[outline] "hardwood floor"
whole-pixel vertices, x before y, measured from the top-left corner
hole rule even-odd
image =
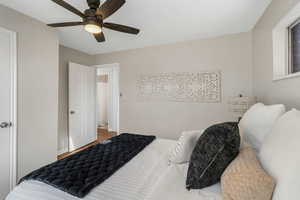
[[[114,132],[109,132],[108,130],[100,128],[98,128],[98,139],[95,141],[74,151],[65,153],[60,155],[58,155],[57,159],[59,160],[67,157],[71,155],[81,151],[88,148],[105,140],[115,136],[118,134]]]

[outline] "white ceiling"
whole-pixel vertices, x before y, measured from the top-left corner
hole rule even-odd
[[[106,29],[104,31],[106,38],[106,43],[97,43],[95,39],[90,34],[83,30],[83,26],[64,28],[59,28],[60,43],[65,46],[72,48],[91,54],[103,53],[116,51],[177,42],[181,41],[212,37],[233,33],[245,32],[252,29],[271,1],[272,0],[127,0],[126,4],[105,22],[113,22],[136,27],[142,30],[138,36],[116,32]],[[0,0],[0,4],[5,5],[46,23],[50,23],[70,21],[78,21],[80,18],[52,2],[51,0]],[[86,0],[65,0],[82,11],[87,8]]]

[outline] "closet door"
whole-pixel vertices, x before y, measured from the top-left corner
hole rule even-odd
[[[16,109],[16,44],[16,38],[15,33],[4,29],[0,28],[0,94],[0,200],[4,199],[11,189],[12,190],[15,184],[16,176]]]
[[[97,139],[96,118],[96,68],[92,67],[85,66],[73,63],[69,63],[69,151],[72,151],[93,142]]]

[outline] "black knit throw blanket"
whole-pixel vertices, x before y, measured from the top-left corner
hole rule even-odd
[[[155,136],[148,136],[129,134],[125,133],[108,140],[75,154],[34,171],[21,179],[20,183],[26,180],[35,180],[43,182],[70,194],[77,197],[82,198],[90,192],[95,187],[102,183],[119,169],[133,158],[155,139]]]

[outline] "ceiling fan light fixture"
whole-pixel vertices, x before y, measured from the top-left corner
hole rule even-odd
[[[88,22],[84,27],[85,30],[90,33],[94,34],[98,34],[102,32],[102,29],[100,25],[94,22]]]
[[[48,24],[48,26],[56,28],[57,27],[62,27],[79,26],[83,25],[83,29],[94,36],[97,42],[105,42],[105,37],[102,28],[106,28],[110,29],[114,31],[122,32],[124,33],[137,35],[140,30],[133,27],[112,23],[102,21],[114,14],[117,11],[125,4],[126,0],[105,0],[105,2],[101,4],[100,0],[86,0],[89,8],[83,12],[79,10],[70,4],[65,1],[67,0],[50,0],[58,5],[73,13],[80,17],[83,20],[72,22],[68,22],[56,23]]]

